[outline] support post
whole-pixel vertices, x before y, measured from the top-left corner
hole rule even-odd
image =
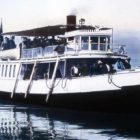
[[[49,98],[53,91],[56,78],[56,74],[59,63],[59,60],[61,59],[57,58],[56,62],[53,73],[51,81],[51,85],[48,93],[46,98],[46,102],[48,102]]]
[[[31,75],[30,76],[29,83],[27,89],[25,93],[24,98],[26,98],[28,93],[30,89],[33,78],[34,73],[37,62],[36,60],[34,63],[34,64]]]
[[[19,63],[18,74],[17,72],[16,79],[14,85],[13,91],[11,93],[11,99],[12,99],[16,89],[18,81],[18,77],[20,72],[21,63]]]

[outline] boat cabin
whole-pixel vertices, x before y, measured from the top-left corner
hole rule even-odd
[[[4,57],[4,55],[6,59],[9,55],[12,59],[33,59],[40,58],[55,57],[58,55],[65,55],[90,54],[88,55],[95,54],[109,54],[124,55],[126,54],[125,49],[125,45],[115,45],[114,47],[113,40],[113,29],[111,28],[100,27],[94,26],[89,26],[81,24],[79,25],[76,24],[76,16],[72,15],[68,15],[70,16],[67,16],[67,25],[63,25],[47,26],[45,27],[28,30],[15,32],[4,33],[3,35],[8,36],[6,35],[13,36],[21,36],[21,42],[17,44],[12,47],[11,46],[6,48],[1,49],[0,54],[0,58]],[[13,51],[16,49],[17,54]],[[13,54],[13,58],[12,57],[10,54]],[[8,50],[10,49],[11,51]]]
[[[52,77],[52,73],[54,69],[57,58],[60,58],[58,69],[56,73],[56,78],[69,77],[90,76],[94,75],[110,73],[111,72],[115,72],[114,66],[117,62],[120,70],[130,68],[130,63],[125,61],[131,60],[127,56],[123,45],[118,45],[117,50],[113,44],[113,28],[103,28],[91,26],[80,25],[76,26],[76,17],[72,15],[67,17],[67,26],[62,25],[50,26],[30,30],[14,32],[4,33],[3,35],[8,36],[6,35],[13,36],[21,36],[21,40],[18,44],[14,44],[12,48],[9,42],[10,47],[6,46],[6,48],[1,49],[0,54],[0,58],[2,61],[0,64],[0,77],[12,77],[10,71],[14,71],[18,72],[19,62],[23,64],[20,69],[20,75],[23,80],[30,79],[30,75],[32,74],[32,71],[34,71],[36,76],[37,77],[33,79],[41,79],[45,77],[50,78]],[[13,72],[13,77],[15,75]]]
[[[107,31],[103,31],[97,30],[99,31],[95,30],[97,31],[91,30],[76,30],[78,31],[73,31],[65,34],[65,38],[67,39],[67,49],[68,51],[70,47],[72,50],[79,51],[86,51],[93,52],[91,51],[101,52],[99,51],[103,52],[107,52],[110,51],[112,43],[112,30]]]

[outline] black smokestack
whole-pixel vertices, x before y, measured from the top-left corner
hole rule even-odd
[[[68,15],[67,18],[67,31],[72,31],[76,29],[76,16],[74,15]]]

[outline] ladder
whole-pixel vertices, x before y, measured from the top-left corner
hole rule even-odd
[[[56,62],[53,73],[51,81],[51,85],[49,89],[49,91],[46,98],[46,102],[48,102],[49,99],[51,94],[52,94],[53,91],[56,78],[56,74],[59,62],[60,58],[59,60],[59,56],[56,61]]]
[[[13,97],[14,93],[15,93],[18,81],[18,77],[20,72],[21,63],[19,61],[19,64],[18,73],[17,73],[14,85],[13,91],[11,93],[11,100]]]
[[[29,93],[30,87],[31,89],[31,85],[33,78],[35,69],[37,62],[36,60],[34,63],[34,64],[30,77],[28,87],[27,85],[27,89],[25,93],[24,98],[26,98],[28,93]]]

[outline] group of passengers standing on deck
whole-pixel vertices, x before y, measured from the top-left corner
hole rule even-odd
[[[56,38],[52,36],[51,38],[43,37],[35,37],[32,39],[28,37],[22,37],[21,40],[23,40],[19,43],[19,47],[22,48],[32,48],[43,47],[43,48],[50,45],[60,45],[58,44],[64,43],[64,41],[62,42],[62,39],[54,39]],[[0,50],[6,50],[16,48],[15,39],[15,37],[13,36],[9,37],[5,37],[1,39],[0,40]]]
[[[11,38],[5,37],[2,41],[1,39],[0,46],[0,50],[3,51],[1,50],[6,50],[16,48],[15,40],[13,39],[15,39],[14,36],[9,37]]]
[[[54,45],[58,45],[62,43],[63,43],[61,38],[61,40],[59,39],[55,39],[55,38],[53,35],[51,38],[45,37],[35,37],[32,39],[26,37],[22,37],[22,41],[19,45],[20,47],[25,48],[33,48],[42,47],[43,48],[47,46]]]

